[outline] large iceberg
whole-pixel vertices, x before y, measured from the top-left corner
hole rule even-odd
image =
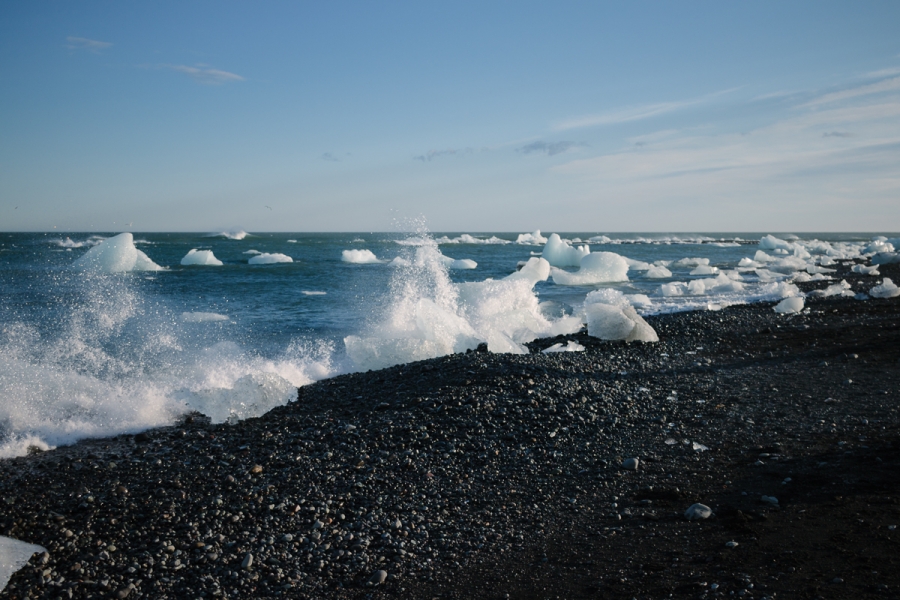
[[[107,239],[90,249],[82,256],[73,263],[73,267],[80,269],[110,273],[120,273],[136,271],[160,271],[165,269],[156,264],[144,253],[135,247],[132,233],[123,233]]]
[[[222,266],[223,262],[215,257],[211,250],[202,250],[192,249],[181,259],[181,265],[216,266]]]
[[[580,268],[577,272],[572,273],[556,268],[551,269],[551,277],[556,285],[592,285],[604,283],[628,281],[628,264],[625,258],[615,253],[607,252],[597,252],[586,255],[581,259]]]

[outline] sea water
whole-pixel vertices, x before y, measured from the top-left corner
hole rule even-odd
[[[585,321],[585,296],[599,289],[620,291],[641,315],[681,310],[716,310],[731,304],[799,295],[792,281],[829,277],[828,265],[838,258],[865,258],[898,245],[895,234],[806,234],[801,237],[718,233],[699,235],[564,233],[548,247],[541,232],[519,233],[165,233],[107,234],[0,233],[0,458],[93,438],[170,424],[195,409],[222,423],[255,416],[295,398],[297,387],[342,373],[376,368],[465,350],[485,341],[493,352],[528,352],[524,344],[534,339],[578,330]],[[541,260],[544,250],[556,265]]]

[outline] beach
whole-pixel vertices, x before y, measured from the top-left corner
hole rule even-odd
[[[899,594],[900,428],[900,302],[896,299],[808,298],[804,313],[783,316],[767,302],[646,317],[661,341],[647,344],[604,341],[580,333],[533,341],[528,356],[469,352],[328,379],[299,388],[297,400],[251,420],[214,425],[197,413],[175,426],[93,440],[0,462],[1,534],[47,548],[13,576],[0,598],[607,598],[714,597],[883,598]],[[873,278],[849,273],[846,264],[837,275],[861,293],[872,287]],[[541,353],[549,345],[575,340],[586,348],[583,352]],[[710,508],[712,516],[689,521],[684,512],[697,503]],[[900,280],[897,264],[881,266],[882,275]],[[826,284],[812,281],[800,286],[804,292]]]

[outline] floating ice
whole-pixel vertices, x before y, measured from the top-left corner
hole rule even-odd
[[[836,269],[832,269],[821,266],[813,265],[807,265],[806,272],[813,275],[817,274],[821,274],[830,273],[836,272]]]
[[[588,254],[581,259],[579,271],[572,273],[556,268],[551,269],[551,277],[556,285],[593,285],[603,283],[628,281],[628,265],[624,257],[615,253],[607,252],[597,252]]]
[[[781,314],[794,314],[802,311],[804,307],[804,299],[801,297],[788,297],[779,302],[774,308],[774,311]]]
[[[328,293],[324,291],[312,291],[302,290],[301,293],[308,296],[314,296],[325,295]]]
[[[884,278],[883,283],[870,289],[869,295],[876,298],[891,298],[900,296],[900,287],[894,284],[890,278]]]
[[[593,236],[587,240],[591,243],[602,244],[607,244],[612,243],[612,239],[604,235],[600,235],[596,236]]]
[[[226,316],[221,314],[208,312],[183,312],[180,319],[184,322],[198,323],[205,322],[210,322],[227,321],[230,319]]]
[[[222,266],[223,262],[217,259],[211,250],[202,250],[192,249],[181,259],[181,265],[193,265],[216,266]]]
[[[542,353],[578,352],[584,351],[585,347],[578,343],[570,339],[564,347],[562,343],[557,343],[543,350]]]
[[[625,297],[631,305],[642,309],[646,309],[650,308],[654,304],[651,300],[647,295],[641,294],[630,294],[625,296]]]
[[[277,253],[261,253],[249,259],[247,264],[256,265],[282,263],[292,263],[293,259],[285,254]]]
[[[118,273],[138,271],[160,271],[165,269],[156,264],[145,254],[134,246],[132,233],[123,233],[107,239],[98,245],[91,248],[82,256],[73,263],[73,267],[80,269],[110,273]]]
[[[243,254],[254,255],[259,255],[263,253],[259,251],[254,249],[249,249],[251,250],[244,251]]]
[[[343,250],[341,260],[345,262],[357,264],[378,264],[384,261],[379,260],[373,252],[367,249],[361,249],[359,250],[353,249],[351,250]]]
[[[876,276],[880,275],[878,269],[878,265],[866,266],[861,264],[857,264],[852,267],[851,271],[859,274],[871,276]]]
[[[589,246],[585,245],[578,247],[573,247],[569,243],[562,240],[558,234],[553,233],[547,240],[542,252],[542,256],[554,267],[576,267],[580,266],[582,258],[590,253]]]
[[[27,564],[31,558],[33,554],[47,552],[47,550],[41,546],[24,542],[4,536],[0,536],[0,592],[4,589],[8,583],[12,575]]]
[[[551,268],[549,263],[545,259],[537,257],[532,257],[516,272],[506,277],[505,280],[524,280],[530,282],[532,286],[541,281],[546,281],[550,274]]]
[[[862,252],[866,254],[887,253],[893,253],[895,250],[894,246],[884,238],[882,239],[876,239],[866,247]]]
[[[708,266],[710,261],[708,258],[684,258],[674,262],[671,266],[682,268],[704,266]]]
[[[461,270],[469,270],[477,268],[477,262],[470,259],[453,259],[449,257],[442,256],[441,260],[448,269]]]
[[[529,245],[539,245],[546,244],[548,240],[542,236],[540,230],[537,230],[531,233],[527,233],[519,234],[515,243]]]
[[[699,265],[689,272],[689,275],[695,276],[712,275],[718,274],[719,270],[715,267],[707,265]]]
[[[389,266],[396,267],[409,267],[412,263],[407,259],[403,257],[399,256],[394,258],[394,259],[390,261]]]
[[[663,266],[658,266],[654,265],[649,268],[645,273],[644,277],[649,278],[656,278],[656,279],[672,277],[672,272],[667,268]]]
[[[490,245],[503,245],[512,243],[511,241],[492,236],[489,238],[484,239],[475,237],[469,234],[463,234],[455,238],[442,237],[435,241],[439,244],[467,244]]]

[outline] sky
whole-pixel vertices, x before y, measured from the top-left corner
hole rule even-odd
[[[509,1],[399,2],[166,2],[45,1],[0,4],[0,231],[388,231],[419,217],[434,231],[714,232],[723,231],[900,231],[900,2],[882,2],[547,2]]]

